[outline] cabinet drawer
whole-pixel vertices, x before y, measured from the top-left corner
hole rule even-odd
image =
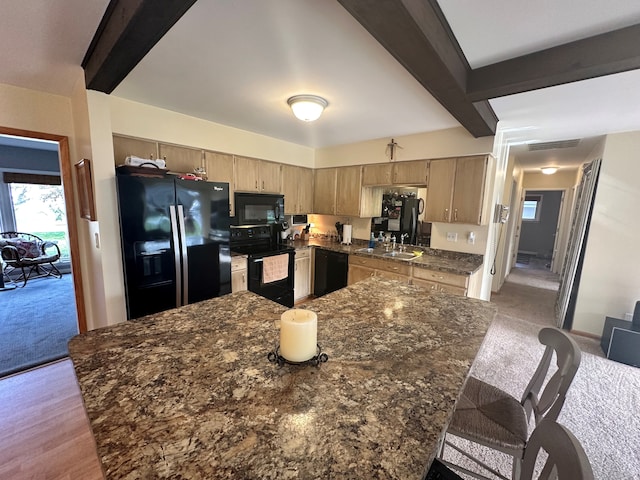
[[[295,257],[296,259],[305,258],[309,258],[311,255],[311,249],[309,248],[301,248],[295,250]]]
[[[236,256],[231,258],[231,272],[247,269],[247,257],[245,256]]]
[[[414,267],[413,276],[415,278],[441,283],[464,288],[467,286],[468,277],[466,276],[443,272]]]
[[[353,255],[349,255],[349,264],[363,266],[392,273],[409,276],[411,272],[411,266],[397,262],[368,257]]]
[[[410,277],[407,275],[400,274],[383,270],[376,270],[376,276],[387,279],[394,280],[409,284],[410,282]]]

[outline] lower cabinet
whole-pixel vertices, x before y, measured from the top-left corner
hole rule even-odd
[[[247,290],[247,255],[242,255],[240,256],[233,256],[231,260],[231,282],[232,292],[244,291]]]
[[[371,276],[377,276],[410,283],[411,270],[411,266],[407,264],[403,264],[398,262],[354,255],[349,255],[349,262],[348,285],[350,285]]]
[[[436,291],[465,296],[467,293],[467,288],[469,280],[469,276],[460,275],[414,267],[412,283]]]
[[[294,301],[298,301],[306,298],[310,295],[311,289],[311,248],[305,248],[301,249],[296,249],[295,262],[294,287]]]

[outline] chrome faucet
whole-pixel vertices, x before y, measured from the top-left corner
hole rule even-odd
[[[400,251],[403,252],[405,248],[404,243],[405,238],[408,238],[410,234],[404,233],[401,235],[401,242]]]
[[[396,243],[396,239],[395,235],[392,235],[391,239],[392,243],[392,251],[395,251]]]

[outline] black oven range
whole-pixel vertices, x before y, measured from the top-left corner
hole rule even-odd
[[[287,307],[294,307],[294,283],[295,249],[291,247],[280,243],[280,233],[281,227],[278,223],[269,225],[231,226],[231,232],[230,247],[232,252],[247,255],[247,282],[248,290]]]

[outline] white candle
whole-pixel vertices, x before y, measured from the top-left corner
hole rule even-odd
[[[302,309],[292,309],[285,312],[281,315],[280,330],[280,355],[291,362],[303,362],[308,360],[315,356],[317,352],[317,314],[311,311]]]

